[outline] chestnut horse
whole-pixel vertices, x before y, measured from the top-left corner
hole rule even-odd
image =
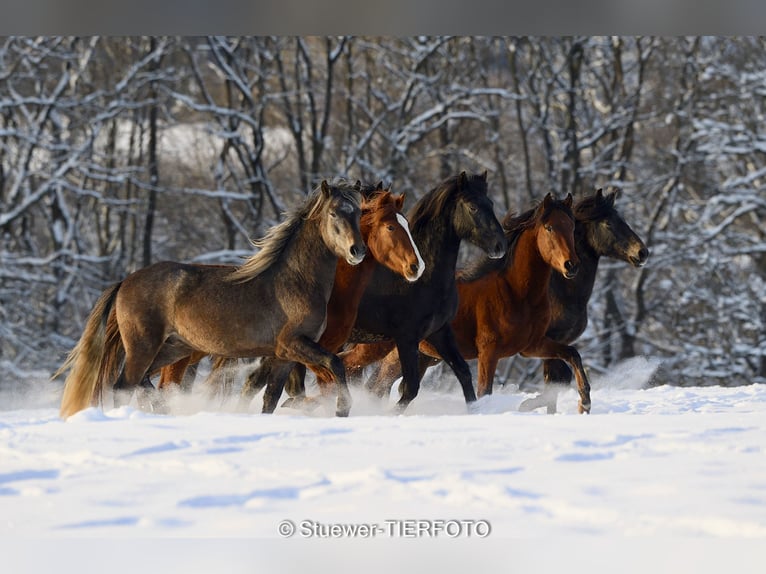
[[[487,194],[487,173],[469,175],[462,172],[445,180],[423,196],[415,205],[408,215],[413,236],[426,261],[425,273],[417,283],[408,283],[381,266],[376,267],[372,280],[362,296],[356,321],[349,340],[358,343],[386,341],[396,344],[403,368],[404,390],[396,408],[403,410],[418,394],[421,375],[418,368],[418,343],[425,339],[449,365],[460,382],[466,403],[476,401],[470,369],[458,350],[451,323],[458,309],[458,294],[455,278],[455,270],[460,244],[463,239],[475,244],[491,258],[503,258],[508,244],[501,226],[494,214],[492,202]],[[353,351],[343,359],[346,368],[356,363]]]
[[[104,292],[92,310],[81,338],[54,377],[68,370],[60,411],[63,418],[98,402],[104,387],[116,378],[113,389],[116,407],[127,402],[137,386],[154,389],[147,375],[196,351],[227,357],[256,357],[274,355],[282,359],[299,362],[330,373],[339,385],[337,413],[344,416],[349,412],[351,398],[346,385],[345,369],[339,358],[315,343],[322,332],[338,257],[358,265],[367,252],[360,231],[360,188],[340,179],[329,183],[325,179],[302,205],[255,243],[261,250],[234,271],[223,267],[187,265],[175,262],[161,262],[138,270]]]
[[[478,359],[478,396],[491,393],[495,370],[499,359],[517,354],[528,357],[556,358],[566,361],[575,370],[580,398],[579,412],[590,412],[590,386],[579,354],[575,348],[557,342],[546,336],[551,317],[551,306],[548,295],[549,283],[554,270],[569,281],[578,274],[579,259],[574,246],[574,219],[571,194],[563,201],[555,200],[549,193],[537,207],[517,217],[508,214],[502,224],[511,247],[505,257],[498,261],[483,259],[470,269],[458,273],[459,308],[452,324],[459,350],[466,360]],[[398,374],[394,352],[392,351],[374,380],[368,386],[381,395],[387,393]],[[439,357],[438,349],[422,341],[420,351],[431,357]],[[433,362],[421,357],[420,368],[423,372]],[[369,357],[373,350],[366,350]]]

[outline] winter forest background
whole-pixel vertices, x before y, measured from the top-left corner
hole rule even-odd
[[[766,381],[766,226],[766,133],[763,128],[766,99],[766,39],[749,37],[39,37],[0,38],[0,388],[55,371],[78,338],[93,303],[103,289],[138,268],[162,259],[235,263],[251,252],[250,239],[259,237],[323,178],[340,175],[372,182],[382,180],[407,195],[406,208],[443,178],[462,170],[487,171],[497,215],[525,209],[548,193],[581,197],[600,187],[622,189],[616,206],[652,252],[645,269],[603,259],[591,303],[590,326],[577,345],[589,370],[602,373],[619,360],[641,354],[663,361],[654,383],[735,385]],[[540,379],[539,362],[513,358],[500,364],[496,380]]]

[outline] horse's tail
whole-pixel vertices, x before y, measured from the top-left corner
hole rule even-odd
[[[65,418],[92,405],[98,404],[105,381],[115,380],[124,352],[114,308],[114,303],[121,283],[117,283],[105,291],[97,301],[89,316],[82,336],[63,364],[51,378],[56,378],[68,370],[70,371],[66,379],[60,410],[60,417]]]

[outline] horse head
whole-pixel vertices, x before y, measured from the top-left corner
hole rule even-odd
[[[572,204],[572,195],[568,194],[564,200],[556,200],[549,192],[536,210],[535,217],[536,221],[535,228],[537,247],[544,260],[554,269],[569,279],[575,277],[579,268],[580,261],[574,246],[574,216],[571,208]]]
[[[614,207],[615,201],[618,194],[617,190],[604,195],[601,188],[595,194],[580,201],[574,210],[577,222],[585,227],[587,244],[600,256],[605,256],[625,261],[636,267],[642,267],[648,259],[649,251],[644,243],[631,227],[627,224]]]
[[[487,174],[486,170],[481,174],[467,175],[464,170],[458,175],[456,183],[458,194],[458,199],[454,217],[454,226],[461,238],[467,240],[486,252],[491,259],[498,259],[504,256],[509,245],[501,226],[494,213],[493,204],[488,195],[487,186]]]
[[[320,197],[317,206],[320,219],[320,227],[322,239],[333,254],[354,266],[363,260],[367,249],[362,238],[360,226],[361,208],[361,186],[358,182],[352,185],[341,182],[328,183],[326,179],[320,183]]]

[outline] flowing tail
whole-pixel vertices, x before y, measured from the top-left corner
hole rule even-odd
[[[69,374],[66,379],[60,410],[60,417],[65,418],[92,405],[98,404],[105,381],[115,381],[124,353],[114,307],[114,303],[121,283],[117,283],[105,291],[97,301],[89,316],[81,338],[69,354],[65,362],[52,377],[53,380],[68,370]]]

